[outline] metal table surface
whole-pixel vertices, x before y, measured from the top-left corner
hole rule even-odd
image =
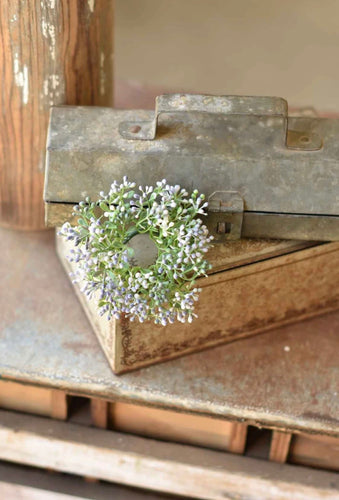
[[[90,327],[55,253],[53,232],[22,233],[0,228],[0,274],[0,377],[38,385],[64,389],[69,392],[114,400],[124,400],[239,420],[264,426],[339,435],[339,311],[250,338],[119,376],[113,374]]]

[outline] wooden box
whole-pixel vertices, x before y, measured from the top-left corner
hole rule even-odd
[[[210,276],[197,281],[202,290],[196,309],[198,317],[191,325],[178,323],[164,327],[148,323],[131,322],[126,318],[108,321],[97,313],[96,305],[94,300],[89,301],[79,290],[78,285],[74,285],[79,298],[111,366],[114,372],[119,374],[216,345],[263,332],[284,324],[290,323],[333,310],[339,307],[339,243],[328,243],[320,244],[290,241],[241,240],[215,246],[210,252],[208,257],[213,266]],[[66,257],[69,253],[69,244],[57,235],[57,252],[67,272],[74,270]]]

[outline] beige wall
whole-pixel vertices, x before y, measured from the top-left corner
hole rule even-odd
[[[277,95],[287,98],[291,105],[313,105],[319,109],[339,111],[339,0],[116,0],[116,74],[118,78],[135,80],[147,84],[175,90],[189,90],[207,93]]]

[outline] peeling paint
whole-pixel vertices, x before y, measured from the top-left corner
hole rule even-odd
[[[54,91],[59,85],[60,84],[59,75],[55,74],[53,74],[50,76],[51,86]]]
[[[45,38],[48,38],[48,32],[47,23],[43,18],[41,24],[42,29],[42,33]]]
[[[28,73],[28,69],[26,65],[24,65],[23,68],[23,103],[26,104],[28,103],[29,97],[29,84]]]
[[[19,57],[18,52],[14,54],[13,68],[15,83],[17,87],[22,88],[22,101],[25,106],[29,100],[29,82],[28,69],[27,65],[23,65],[21,70],[20,65]]]
[[[47,39],[49,44],[49,51],[51,56],[53,60],[55,60],[56,46],[56,30],[54,25],[49,22],[47,22],[45,18],[42,18],[41,25],[42,33],[45,39]]]
[[[59,97],[64,94],[64,91],[61,84],[61,79],[60,75],[56,74],[51,74],[44,79],[43,84],[42,93],[41,95],[49,105],[53,105],[58,103]]]
[[[95,4],[95,0],[89,0],[87,1],[88,5],[89,8],[92,13],[94,12]]]
[[[55,49],[56,43],[55,28],[56,27],[51,24],[49,24],[48,28],[48,32],[50,39],[51,46],[50,49],[51,55],[53,60],[55,60]]]
[[[49,92],[49,84],[48,79],[45,79],[43,83],[43,94],[46,96],[48,96]]]
[[[40,1],[40,5],[42,9],[49,8],[52,10],[54,10],[56,5],[56,0],[45,0],[45,2],[42,0]]]

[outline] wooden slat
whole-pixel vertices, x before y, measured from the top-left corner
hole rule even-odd
[[[272,463],[220,452],[156,441],[98,429],[90,429],[67,423],[0,411],[0,459],[43,467],[50,467],[56,470],[75,474],[88,475],[101,479],[190,497],[214,500],[229,498],[249,498],[249,492],[252,500],[308,500],[312,499],[337,500],[339,490],[338,477],[332,473]]]
[[[82,497],[60,493],[43,490],[27,486],[15,485],[0,481],[0,494],[1,498],[9,500],[84,500],[84,497]]]
[[[64,420],[67,418],[67,397],[64,391],[42,387],[18,383],[19,382],[0,380],[0,408],[8,409],[41,415]]]
[[[302,434],[297,434],[293,436],[290,449],[289,462],[320,468],[339,471],[339,438]]]
[[[247,426],[222,419],[217,419],[199,415],[195,415],[179,412],[117,402],[109,404],[109,422],[111,427],[118,431],[131,433],[143,436],[160,439],[173,442],[190,444],[218,449],[231,451],[240,454],[244,452],[246,442]]]
[[[228,451],[239,454],[243,454],[246,446],[247,432],[248,427],[246,424],[238,423],[232,423],[232,428],[228,447]]]
[[[53,389],[55,390],[51,390],[51,417],[57,419],[62,420],[66,420],[68,415],[68,402],[66,393],[63,391]]]
[[[101,482],[94,484],[88,484],[82,478],[74,476],[61,474],[56,472],[52,475],[44,470],[34,469],[10,463],[0,463],[0,496],[1,500],[113,500],[160,500],[166,497],[157,493],[142,491],[121,486]]]
[[[107,401],[98,399],[91,399],[91,418],[93,423],[95,427],[106,429],[108,425],[108,405]]]
[[[278,431],[272,431],[272,437],[270,449],[269,459],[276,462],[281,463],[285,463],[287,459],[288,454],[292,435],[291,433]]]

